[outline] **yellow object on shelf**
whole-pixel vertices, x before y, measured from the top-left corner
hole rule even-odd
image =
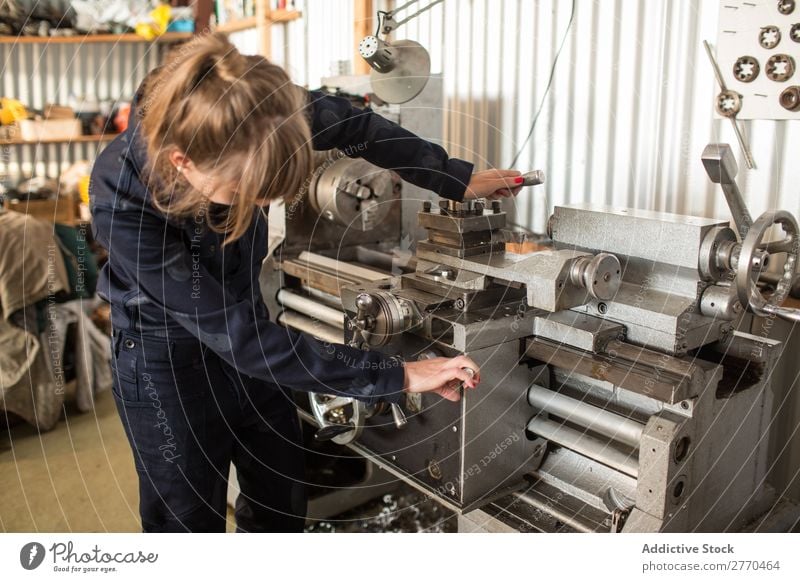
[[[27,119],[28,113],[24,105],[18,100],[7,98],[0,98],[0,124],[5,125],[10,125],[21,120]]]
[[[137,23],[135,29],[136,34],[148,40],[152,40],[166,32],[168,27],[171,15],[171,6],[168,4],[161,4],[149,13],[150,21]]]
[[[86,175],[81,177],[78,183],[78,187],[79,197],[81,201],[85,204],[89,204],[89,190],[90,176]]]

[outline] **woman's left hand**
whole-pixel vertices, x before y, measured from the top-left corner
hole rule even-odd
[[[478,198],[495,199],[515,196],[520,191],[523,180],[521,172],[514,170],[504,170],[492,169],[474,173],[467,187],[464,197],[465,200]]]

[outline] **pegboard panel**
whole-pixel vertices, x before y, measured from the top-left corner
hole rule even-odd
[[[800,27],[800,0],[721,0],[716,56],[728,89],[741,94],[741,109],[737,116],[740,119],[768,119],[783,120],[800,119]],[[789,102],[794,94],[796,106],[792,111],[781,104],[782,97]]]

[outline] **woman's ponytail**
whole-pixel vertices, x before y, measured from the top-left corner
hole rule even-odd
[[[306,93],[293,84],[284,70],[261,57],[242,55],[221,33],[198,37],[173,50],[166,62],[147,82],[137,110],[148,155],[148,183],[156,206],[172,217],[185,218],[194,215],[211,193],[194,191],[169,163],[169,154],[177,148],[203,172],[237,184],[237,195],[223,223],[209,226],[227,233],[226,243],[243,235],[251,223],[255,204],[293,194],[298,190],[311,169],[311,143],[310,130],[305,111]]]

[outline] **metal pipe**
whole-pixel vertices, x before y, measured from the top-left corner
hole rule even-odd
[[[308,285],[302,285],[302,289],[315,299],[319,300],[326,305],[338,309],[342,309],[342,303],[340,297]]]
[[[513,492],[512,496],[524,503],[528,504],[540,511],[553,517],[553,518],[582,533],[593,533],[601,530],[594,529],[577,519],[575,514],[570,514],[560,509],[550,500],[540,500],[527,493],[519,492]]]
[[[278,316],[277,321],[280,324],[314,336],[323,341],[338,344],[344,344],[344,332],[324,323],[314,320],[304,315],[290,311],[284,311]]]
[[[608,443],[547,419],[542,416],[534,416],[527,425],[528,430],[539,436],[624,473],[638,479],[638,459],[625,454],[614,448]]]
[[[531,405],[545,412],[550,413],[588,429],[638,449],[644,427],[641,423],[581,401],[569,397],[537,385],[532,385],[528,392],[528,400]]]
[[[282,305],[314,319],[317,319],[325,323],[340,329],[344,329],[344,315],[342,311],[321,304],[307,297],[302,296],[292,292],[287,289],[282,289],[278,292],[277,299],[278,303]]]

